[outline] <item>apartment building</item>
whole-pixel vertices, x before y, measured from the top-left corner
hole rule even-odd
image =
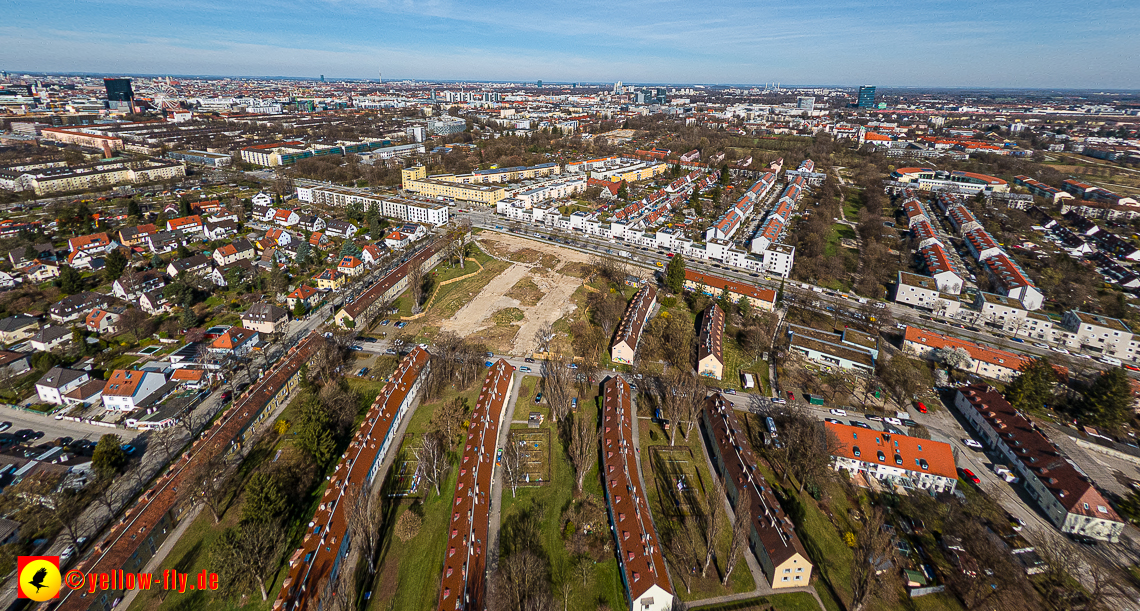
[[[970,361],[967,366],[967,370],[980,376],[1005,382],[1011,381],[1031,360],[1020,355],[910,326],[906,326],[902,350],[928,360],[939,360],[939,350],[963,349],[970,355]]]
[[[897,276],[894,301],[900,303],[945,315],[954,315],[959,309],[960,303],[956,295],[947,293],[940,290],[935,278],[923,276],[900,270]]]
[[[603,476],[608,515],[615,544],[624,587],[631,611],[668,611],[673,608],[673,594],[663,553],[640,477],[635,455],[636,445],[633,440],[633,427],[636,416],[633,409],[631,391],[627,382],[622,377],[609,377],[602,383],[602,460],[600,465]]]
[[[725,313],[717,304],[713,303],[703,313],[698,342],[697,370],[699,375],[719,380],[723,378],[724,370],[723,337],[725,318]]]
[[[139,405],[166,384],[166,378],[162,373],[147,371],[125,370],[115,370],[105,384],[102,397],[104,406],[108,411],[116,411],[127,412],[135,410]]]
[[[757,287],[732,280],[695,271],[691,269],[685,269],[684,291],[699,291],[708,296],[718,298],[726,290],[731,302],[738,303],[745,299],[751,308],[766,311],[772,311],[775,305],[776,291]]]
[[[644,284],[632,298],[624,314],[611,349],[611,361],[632,365],[634,361],[641,334],[653,311],[656,301],[657,292],[656,288],[649,284]]]
[[[873,373],[878,353],[878,343],[875,337],[850,329],[845,329],[841,332],[816,329],[788,323],[786,332],[791,351],[801,354],[810,360],[828,365],[864,373]]]
[[[833,468],[876,479],[889,488],[897,486],[910,490],[924,490],[937,493],[954,491],[957,481],[957,474],[953,451],[948,443],[830,422],[825,422],[826,429],[834,434],[839,442],[835,453],[831,456]]]
[[[701,416],[701,423],[705,443],[717,473],[723,480],[725,492],[735,513],[747,505],[751,515],[749,547],[761,566],[773,589],[803,586],[810,582],[813,565],[796,534],[793,522],[782,509],[774,494],[773,489],[757,468],[757,460],[747,436],[732,406],[721,394],[717,393],[706,399]]]
[[[994,388],[981,384],[958,388],[953,406],[971,425],[988,447],[1000,453],[1009,463],[1020,478],[1029,496],[1034,499],[1051,522],[1063,533],[1094,538],[1102,541],[1117,542],[1126,524],[1089,480],[1072,465],[1038,426],[1017,410]]]

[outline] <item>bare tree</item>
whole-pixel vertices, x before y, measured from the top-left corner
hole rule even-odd
[[[545,609],[549,608],[550,596],[547,577],[548,563],[541,557],[526,547],[515,551],[501,560],[494,574],[492,596],[489,608],[495,611],[523,611]]]
[[[588,298],[588,306],[592,314],[593,321],[602,329],[605,342],[609,342],[613,335],[614,329],[621,319],[626,309],[626,303],[619,293],[598,292],[590,294]]]
[[[220,454],[214,454],[207,459],[199,459],[188,465],[186,483],[180,491],[185,499],[196,503],[201,502],[210,510],[215,524],[219,523],[223,512],[223,505],[228,492],[230,469]]]
[[[350,486],[348,493],[342,502],[346,502],[348,523],[351,533],[352,540],[363,557],[367,559],[370,576],[375,573],[376,568],[375,563],[381,540],[381,532],[383,521],[383,504],[379,494],[373,494],[368,490]]]
[[[878,569],[893,557],[893,548],[890,534],[883,529],[885,518],[882,509],[876,508],[867,515],[867,522],[856,537],[856,543],[852,559],[851,582],[852,601],[850,607],[851,611],[863,611],[871,599],[878,595],[883,583]]]
[[[708,570],[716,553],[716,545],[726,521],[723,507],[725,495],[724,485],[719,478],[713,477],[712,489],[708,490],[703,500],[704,528],[705,556],[701,572],[702,577],[706,576]]]
[[[417,460],[420,474],[426,484],[433,487],[437,496],[440,494],[440,485],[445,476],[448,465],[446,457],[447,448],[438,431],[432,430],[424,433],[421,439],[421,444],[417,447],[413,447],[413,452]]]
[[[257,584],[263,601],[268,599],[265,580],[270,570],[277,566],[279,550],[283,541],[283,530],[279,524],[271,522],[250,522],[224,532],[215,545],[213,552],[215,562],[222,570],[221,578],[227,588],[243,589],[246,584]]]
[[[446,441],[447,447],[450,448],[461,428],[462,423],[469,411],[468,400],[464,397],[458,396],[450,401],[442,403],[433,414],[431,422],[441,433]]]
[[[587,418],[581,414],[577,414],[573,419],[569,450],[571,461],[575,471],[576,490],[581,491],[587,474],[593,467],[598,457],[600,433],[599,429]]]
[[[549,352],[551,340],[554,338],[553,325],[550,321],[540,326],[540,327],[535,333],[534,337],[538,352],[545,353]]]
[[[523,453],[520,440],[513,439],[508,432],[508,438],[503,452],[501,464],[503,471],[504,482],[510,487],[513,499],[517,494],[517,487],[523,482],[525,475],[523,465]]]
[[[560,359],[554,360],[548,358],[544,360],[541,369],[541,374],[546,397],[551,409],[551,416],[556,422],[560,422],[570,413],[574,383],[574,371],[569,368],[566,362]]]
[[[422,265],[411,265],[408,270],[407,277],[408,285],[412,292],[413,298],[413,305],[412,310],[413,314],[419,313],[424,299],[423,289],[425,272]]]
[[[741,500],[736,507],[731,540],[727,555],[722,585],[727,586],[728,581],[740,557],[747,550],[751,529],[751,506],[745,495],[741,495]]]
[[[683,516],[678,524],[674,524],[672,528],[665,532],[664,544],[677,563],[681,565],[672,573],[681,579],[686,588],[687,592],[691,593],[692,576],[696,568],[701,564],[705,551],[701,529],[696,520],[689,516]]]

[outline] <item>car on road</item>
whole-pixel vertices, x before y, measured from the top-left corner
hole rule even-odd
[[[493,352],[487,352],[486,355],[487,358],[493,358],[494,356]]]
[[[1137,367],[1133,365],[1128,364],[1124,364],[1123,367],[1129,370],[1134,371],[1140,372],[1140,367]]]
[[[971,470],[964,468],[959,468],[958,470],[961,477],[966,480],[976,485],[980,485],[980,480]]]
[[[1026,522],[1022,519],[1012,514],[1007,512],[1006,515],[1012,529],[1016,532],[1021,532],[1026,525]]]
[[[918,423],[913,420],[909,419],[901,419],[901,423],[905,426],[910,427],[914,427],[918,425]]]
[[[864,416],[867,419],[873,421],[882,421],[883,419],[882,417],[874,414],[869,413],[865,413]]]
[[[363,350],[363,346],[362,346],[358,344],[355,344],[350,347],[350,350],[356,351],[360,351]]]
[[[729,388],[725,389],[724,388],[724,393],[730,395],[736,395],[737,393],[736,389]]]
[[[917,410],[921,413],[928,413],[928,410],[924,403],[920,401],[915,401],[915,406]]]
[[[833,415],[846,417],[848,415],[846,411],[841,409],[837,409],[833,408],[834,409],[830,409],[830,413]]]
[[[1070,354],[1068,350],[1064,348],[1054,347],[1050,347],[1050,350],[1062,354],[1066,354],[1066,355]]]
[[[568,367],[571,369],[577,369],[580,367],[575,363],[570,363]]]
[[[786,404],[786,400],[778,397],[770,398],[770,402],[776,404]]]
[[[970,448],[979,450],[983,449],[983,445],[975,440],[970,438],[963,439],[964,446],[965,445]]]
[[[527,363],[535,363],[535,359],[528,357],[523,360]]]
[[[831,418],[824,418],[825,422],[827,422],[837,424],[843,424],[843,422],[837,419]]]
[[[904,425],[901,420],[897,418],[891,417],[884,417],[883,421],[896,427],[900,427]]]
[[[12,424],[12,423],[8,421],[4,421],[3,423],[0,423],[0,432],[6,431],[11,428]]]
[[[525,372],[530,372],[531,370],[532,369],[527,366],[522,366],[521,368],[520,366],[520,371]]]
[[[849,423],[852,426],[873,430],[871,426],[861,421],[854,420],[850,420]]]
[[[1015,337],[1010,339],[1012,339],[1012,341],[1020,343],[1025,343],[1025,340],[1021,338],[1017,338]]]
[[[1040,342],[1035,342],[1032,344],[1036,347],[1044,349],[1048,349],[1048,345],[1044,343]]]
[[[75,555],[76,549],[74,545],[69,545],[60,553],[59,558],[61,564],[65,564]]]

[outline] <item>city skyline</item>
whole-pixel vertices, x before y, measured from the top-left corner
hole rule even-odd
[[[1024,3],[932,2],[897,8],[885,2],[831,2],[759,8],[731,2],[694,11],[693,5],[667,1],[635,5],[590,3],[529,5],[518,2],[478,7],[443,1],[420,4],[351,0],[282,5],[256,1],[235,6],[203,0],[160,6],[129,0],[108,6],[68,5],[68,11],[54,10],[50,1],[14,5],[1,32],[8,42],[0,63],[8,71],[308,77],[375,79],[379,69],[387,79],[576,82],[702,83],[706,84],[817,83],[851,87],[870,82],[886,87],[1133,89],[1140,87],[1140,65],[1129,61],[1129,44],[1140,32],[1140,5],[1093,1],[1077,6],[1055,2]]]

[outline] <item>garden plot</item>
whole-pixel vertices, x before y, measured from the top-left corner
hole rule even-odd
[[[683,446],[651,446],[649,450],[656,488],[661,502],[663,512],[672,517],[690,516],[699,515],[704,493],[704,483],[701,479],[691,448]]]

